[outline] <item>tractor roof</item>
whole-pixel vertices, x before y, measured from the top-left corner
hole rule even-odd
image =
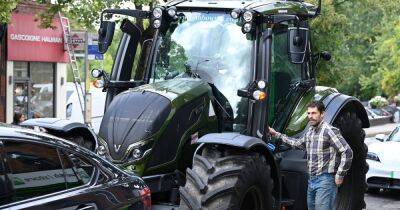
[[[300,0],[291,0],[293,1],[285,0],[245,0],[241,1],[233,0],[174,0],[167,3],[166,2],[166,6],[175,6],[179,8],[193,9],[216,10],[246,9],[250,9],[262,14],[288,14],[309,15],[315,13],[316,7],[313,5],[304,2]]]

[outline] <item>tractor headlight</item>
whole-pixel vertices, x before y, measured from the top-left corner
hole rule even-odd
[[[242,30],[244,31],[242,32],[249,33],[252,29],[252,24],[250,23],[245,23],[243,26]]]
[[[153,22],[153,26],[156,30],[157,29],[161,26],[161,20],[159,19],[155,19]]]
[[[175,16],[177,12],[176,7],[172,6],[174,7],[169,7],[167,10],[168,15],[171,17],[175,17]]]
[[[98,155],[103,156],[106,154],[106,150],[105,146],[101,145],[97,148],[97,151]]]
[[[159,19],[157,18],[161,18],[163,12],[161,8],[159,7],[155,7],[157,8],[154,8],[152,13],[153,13],[154,18]]]
[[[243,19],[247,22],[249,22],[253,20],[253,12],[249,11],[247,11],[243,13]]]
[[[137,161],[139,161],[140,160],[146,156],[151,152],[153,144],[153,141],[152,141],[144,140],[146,141],[142,141],[135,145],[133,147],[130,154],[131,154],[131,156],[132,160]]]
[[[141,150],[138,148],[137,148],[133,150],[132,153],[132,157],[136,159],[137,159],[141,158],[143,154]]]
[[[240,15],[240,10],[238,9],[234,9],[233,12],[232,10],[230,14],[233,19],[238,19]]]
[[[380,160],[377,154],[376,154],[372,152],[368,152],[367,155],[366,159],[369,159],[375,161],[380,162]]]

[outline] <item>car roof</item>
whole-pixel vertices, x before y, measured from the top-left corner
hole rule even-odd
[[[21,139],[34,141],[40,143],[47,144],[51,144],[62,147],[83,152],[86,154],[91,153],[89,154],[94,155],[94,153],[87,149],[79,146],[74,143],[64,139],[48,134],[44,132],[39,132],[32,129],[26,128],[20,126],[2,123],[0,123],[0,140],[3,139],[9,139],[16,140]]]

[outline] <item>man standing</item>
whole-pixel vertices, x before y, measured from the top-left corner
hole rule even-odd
[[[304,136],[299,139],[291,138],[274,130],[273,128],[269,128],[269,132],[272,136],[282,140],[285,143],[291,146],[306,150],[307,154],[307,163],[309,176],[307,195],[308,210],[333,210],[337,191],[337,187],[343,183],[343,179],[350,167],[353,155],[353,153],[350,147],[340,133],[339,129],[336,128],[323,121],[325,110],[324,103],[316,101],[308,105],[307,114],[311,126],[307,131]]]

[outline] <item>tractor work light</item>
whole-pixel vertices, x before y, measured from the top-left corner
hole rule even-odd
[[[258,90],[257,90],[253,92],[253,97],[255,100],[259,100],[261,101],[265,99],[266,97],[266,93],[262,91]]]
[[[169,7],[167,10],[168,15],[173,18],[174,17],[176,16],[177,11],[176,7],[172,6],[173,7]]]
[[[252,24],[250,23],[245,23],[242,28],[242,29],[244,33],[248,33],[251,32],[252,28]]]
[[[267,86],[266,85],[265,81],[261,80],[259,81],[258,81],[257,85],[259,89],[263,89]]]
[[[236,9],[232,10],[230,14],[233,19],[238,19],[240,15],[241,12],[240,9]]]
[[[163,8],[157,7],[155,8],[154,8],[152,13],[153,13],[154,18],[158,19],[161,18],[163,12],[162,9]]]
[[[251,22],[253,19],[253,12],[249,11],[245,11],[243,14],[243,19],[247,22]]]
[[[158,29],[161,25],[161,20],[159,19],[155,19],[153,22],[153,28]]]
[[[91,72],[92,77],[96,78],[100,78],[103,74],[103,71],[102,71],[98,69],[93,69]]]

